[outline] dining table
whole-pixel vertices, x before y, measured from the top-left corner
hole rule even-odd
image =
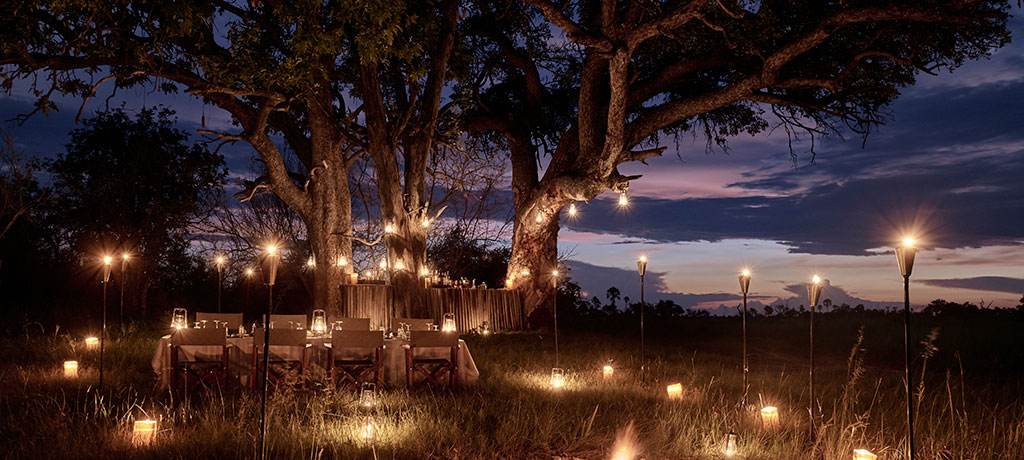
[[[243,386],[251,385],[253,336],[249,335],[231,335],[226,338],[226,345],[229,380],[237,382]],[[400,388],[406,386],[405,352],[408,341],[397,337],[385,338],[382,356],[383,382],[388,388]],[[332,346],[330,334],[319,334],[307,331],[307,377],[314,380],[321,379],[326,375],[327,350]],[[165,389],[169,386],[171,370],[171,334],[160,337],[151,362],[152,367],[157,376],[159,388]],[[479,371],[466,342],[460,338],[458,353],[458,375],[460,384],[473,384],[479,377]],[[219,346],[187,346],[178,347],[179,362],[198,360],[209,361],[219,360],[221,351]],[[301,359],[302,348],[297,347],[271,345],[270,349],[271,359],[297,361]],[[431,358],[449,358],[451,349],[441,347],[415,348],[416,357]],[[337,354],[335,358],[350,358],[359,351],[348,350]]]

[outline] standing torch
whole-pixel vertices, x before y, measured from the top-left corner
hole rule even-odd
[[[742,363],[743,369],[743,392],[742,407],[747,408],[748,384],[748,374],[749,370],[748,363],[748,355],[746,322],[747,316],[747,296],[752,272],[748,269],[744,269],[741,273],[738,278],[742,294],[743,307],[742,316],[742,331],[743,353],[743,359]]]
[[[640,279],[640,294],[641,298],[640,315],[641,349],[641,381],[645,383],[646,365],[645,339],[644,328],[644,312],[645,308],[644,287],[644,281],[647,264],[647,256],[640,256],[637,262],[638,271]]]
[[[107,295],[107,288],[110,279],[112,258],[106,255],[103,259],[103,293],[102,316],[102,322],[100,348],[100,357],[99,390],[102,394],[103,385],[104,365],[104,352],[106,337],[107,321],[106,317]]]
[[[121,277],[120,284],[121,284],[119,320],[120,325],[123,327],[124,305],[124,296],[126,281],[126,273],[128,262],[130,255],[126,252],[122,254]]]
[[[552,270],[552,282],[554,290],[553,307],[554,337],[556,369],[559,367],[558,327],[557,324],[557,304],[558,288],[559,272],[556,270]]]
[[[225,261],[225,257],[219,255],[216,259],[216,263],[218,276],[217,297],[217,312],[220,313],[222,312],[221,306],[222,286],[222,272]]]
[[[905,315],[904,329],[905,341],[905,384],[907,407],[907,450],[909,460],[915,460],[913,422],[913,406],[911,400],[911,379],[910,374],[911,370],[909,332],[910,316],[909,289],[909,282],[916,254],[915,240],[911,238],[906,238],[902,247],[895,248],[898,265],[903,278]]]
[[[261,393],[261,412],[260,431],[261,459],[265,459],[267,454],[266,447],[266,400],[268,388],[270,329],[269,317],[272,311],[273,297],[272,291],[275,283],[280,259],[276,246],[270,244],[266,249],[264,256],[261,261],[261,269],[265,284],[268,286],[268,300],[267,311],[263,323],[264,334],[262,386]]]
[[[814,374],[814,312],[822,290],[821,279],[818,275],[814,275],[812,279],[812,283],[807,285],[808,298],[810,309],[810,320],[809,367],[809,383],[810,403],[809,407],[810,421],[810,431],[813,439],[815,432],[815,417],[814,413],[815,397]]]

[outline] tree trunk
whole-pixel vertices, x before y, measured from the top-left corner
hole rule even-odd
[[[324,309],[330,317],[340,317],[346,314],[342,311],[341,286],[352,271],[352,247],[351,240],[347,235],[352,235],[351,216],[351,199],[348,184],[348,172],[341,158],[335,157],[327,160],[327,167],[317,171],[316,176],[317,180],[309,187],[313,206],[311,215],[306,218],[307,233],[316,265],[313,271],[313,309]]]
[[[426,268],[426,228],[419,222],[407,218],[397,222],[392,222],[395,232],[385,235],[385,242],[387,250],[388,269],[393,291],[394,313],[406,317],[414,317],[425,318],[429,317],[425,296],[425,289],[420,272]]]
[[[535,199],[517,200],[511,253],[507,276],[510,285],[521,292],[524,312],[528,317],[537,308],[551,309],[555,291],[553,286],[552,271],[557,269],[557,239],[559,228],[559,218],[562,205],[558,199],[539,194]],[[536,324],[532,326],[546,326],[543,324]]]

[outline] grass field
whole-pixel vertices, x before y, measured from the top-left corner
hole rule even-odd
[[[635,438],[636,455],[646,459],[723,459],[726,435],[732,428],[739,436],[736,459],[850,459],[854,448],[867,448],[883,459],[904,459],[905,403],[903,388],[902,322],[892,317],[821,316],[817,323],[817,394],[821,415],[813,442],[808,434],[807,318],[760,318],[749,321],[751,408],[741,407],[741,345],[737,318],[710,318],[650,321],[647,348],[649,371],[645,384],[639,382],[639,338],[632,322],[580,325],[560,331],[561,366],[569,373],[565,388],[552,391],[547,382],[554,359],[551,333],[515,333],[465,337],[482,375],[477,383],[454,394],[443,388],[409,393],[402,389],[385,391],[371,419],[357,412],[355,394],[318,388],[304,393],[280,392],[273,395],[269,409],[272,458],[527,459],[575,458],[591,460],[611,458],[616,438]],[[157,389],[150,364],[159,329],[116,331],[108,349],[104,394],[96,393],[96,354],[82,349],[80,335],[61,333],[0,339],[0,450],[5,458],[251,458],[257,453],[259,400],[243,391],[198,394],[188,401]],[[1020,322],[988,320],[944,320],[915,318],[914,333],[918,459],[1020,459],[1024,450],[1024,406],[1020,399],[1024,362]],[[159,419],[158,440],[150,447],[132,447],[129,432],[134,418]],[[757,411],[763,405],[779,406],[781,426],[773,431],[762,428]],[[80,379],[63,379],[61,361],[76,358],[82,365]],[[683,399],[668,400],[665,385],[682,383]],[[603,382],[600,368],[611,359],[616,370],[612,381]],[[376,436],[369,442],[362,435],[367,420],[372,420]],[[632,424],[632,437],[624,432]]]

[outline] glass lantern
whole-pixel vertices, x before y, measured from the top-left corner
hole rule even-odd
[[[565,383],[564,376],[564,370],[561,368],[552,368],[551,372],[550,383],[551,386],[556,389],[559,389],[563,387]]]
[[[321,335],[326,334],[327,330],[327,320],[326,313],[323,309],[318,309],[313,311],[312,316],[312,320],[310,330],[315,334]]]
[[[187,310],[184,308],[174,308],[172,314],[171,328],[178,330],[188,328],[187,315]]]
[[[443,332],[455,332],[456,330],[455,316],[454,313],[445,313],[443,317],[442,328],[441,328]]]
[[[361,388],[359,400],[359,406],[363,409],[370,409],[377,404],[376,384],[372,382],[363,382]]]

